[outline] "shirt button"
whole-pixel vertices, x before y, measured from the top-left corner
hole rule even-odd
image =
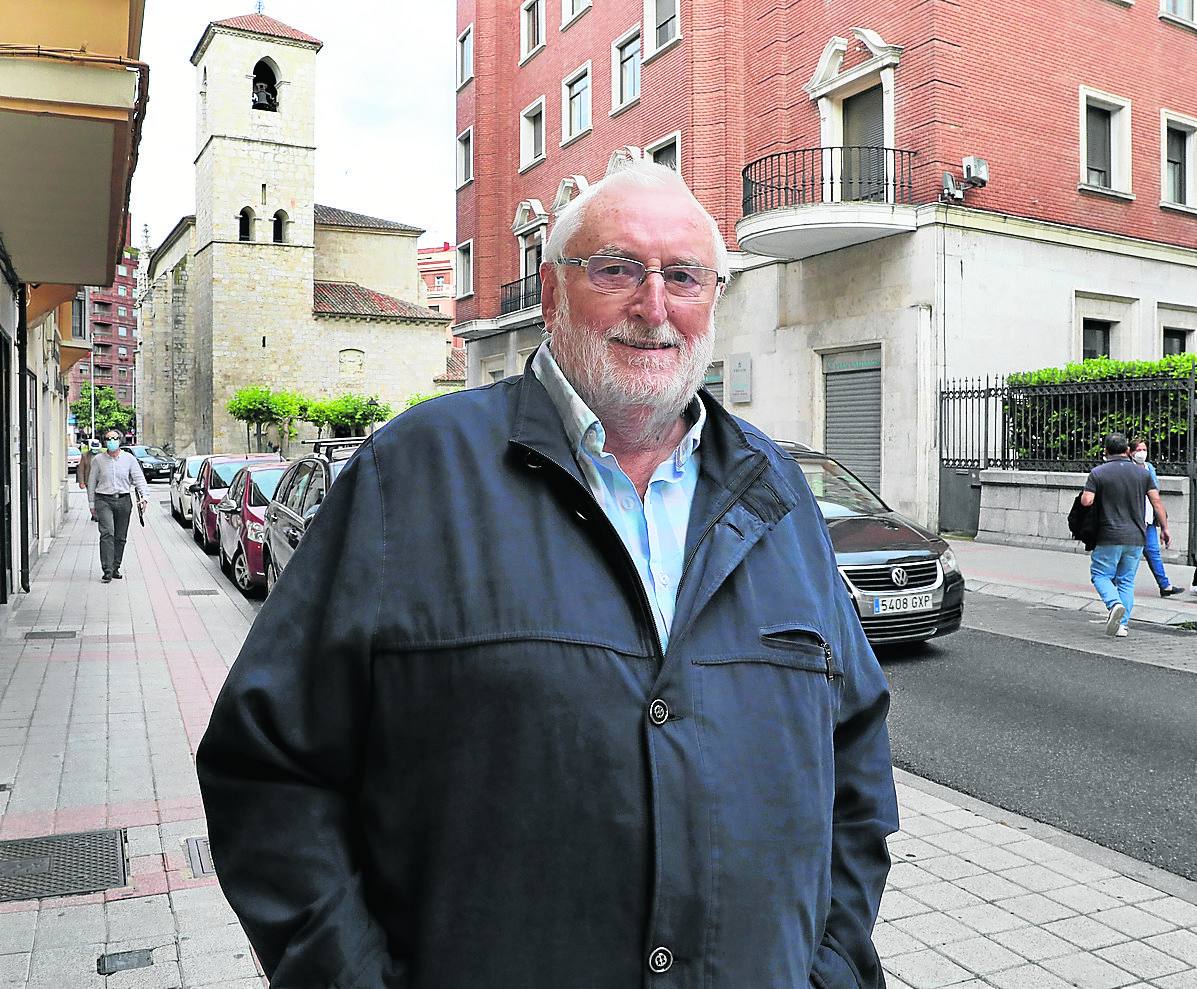
[[[671,967],[673,963],[673,955],[669,948],[662,946],[656,948],[651,952],[648,960],[649,968],[653,973],[660,974],[667,972]]]
[[[668,587],[670,583],[669,575],[662,573],[658,573],[656,579],[658,584],[663,587]]]
[[[654,699],[650,705],[649,712],[650,718],[654,725],[662,725],[668,720],[669,714],[669,710],[667,705],[662,699]]]
[[[632,510],[635,506],[635,501],[630,497],[625,496],[620,501],[621,507],[625,510]]]

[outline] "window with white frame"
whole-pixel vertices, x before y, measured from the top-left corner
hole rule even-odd
[[[123,346],[120,346],[117,348],[119,356],[127,356],[128,354],[127,348]]]
[[[561,30],[564,30],[583,13],[591,7],[591,0],[561,0],[562,11],[561,14]]]
[[[1131,102],[1123,98],[1081,87],[1080,92],[1080,141],[1081,189],[1129,195],[1131,191]]]
[[[527,278],[537,274],[542,260],[545,225],[540,225],[520,235],[521,263],[521,278]]]
[[[640,93],[641,57],[641,37],[639,25],[624,34],[612,44],[612,115],[638,100]]]
[[[120,285],[117,287],[118,295],[123,296],[128,296],[128,291],[127,287],[123,285]]]
[[[459,188],[471,181],[473,177],[472,166],[472,128],[469,128],[457,137],[457,187]]]
[[[118,306],[118,316],[127,316],[127,307],[123,306]]]
[[[591,126],[591,63],[587,62],[562,82],[562,146],[589,131]]]
[[[469,25],[457,39],[457,84],[459,88],[474,76],[473,59],[473,25]]]
[[[123,337],[128,337],[128,332],[127,328],[123,326],[118,326],[118,336]]]
[[[1190,22],[1195,20],[1195,7],[1194,0],[1162,0],[1161,13]]]
[[[1162,144],[1161,150],[1162,178],[1162,192],[1161,205],[1197,208],[1197,119],[1164,110],[1161,114]]]
[[[125,265],[118,265],[117,271],[119,276],[128,276],[128,270]]]
[[[521,6],[520,34],[521,42],[521,63],[544,47],[545,41],[545,0],[526,0]]]
[[[522,111],[520,122],[520,159],[521,169],[541,161],[545,155],[545,98],[541,96]]]
[[[459,298],[473,294],[472,243],[470,239],[457,247],[457,271],[458,275],[457,284]]]
[[[676,171],[680,171],[680,132],[676,132],[659,141],[645,147],[645,155],[651,158],[655,163],[663,165]]]
[[[651,56],[680,37],[680,0],[645,0],[645,27],[647,42],[645,46],[646,54]]]
[[[500,355],[485,359],[482,363],[482,370],[486,381],[494,382],[502,380],[506,375],[506,359],[504,355]]]

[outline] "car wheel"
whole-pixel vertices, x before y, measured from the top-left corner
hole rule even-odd
[[[272,559],[267,555],[265,562],[265,572],[266,594],[268,598],[273,591],[278,578],[278,574]]]
[[[247,596],[253,595],[257,589],[252,578],[245,553],[239,549],[235,553],[231,566],[233,582],[242,593]]]

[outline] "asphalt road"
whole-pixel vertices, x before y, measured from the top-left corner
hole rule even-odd
[[[1061,612],[1036,621],[1049,621],[1060,634],[1034,635],[1076,643],[1074,647],[971,628],[922,646],[879,653],[893,690],[890,727],[896,765],[909,771],[1191,879],[1197,879],[1197,674],[1088,650],[1109,650],[1114,640],[1105,640],[1082,612]],[[1197,634],[1134,626],[1136,655],[1150,655],[1154,643],[1161,650],[1197,654]],[[1017,626],[1028,605],[968,595],[985,612],[986,626]]]

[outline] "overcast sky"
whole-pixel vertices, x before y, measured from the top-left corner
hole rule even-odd
[[[448,0],[418,3],[412,0],[265,0],[263,13],[320,39],[325,44],[317,57],[316,202],[425,227],[420,246],[454,240],[454,85],[455,5]],[[143,246],[143,224],[149,224],[151,247],[160,243],[181,216],[194,212],[194,183],[196,76],[189,59],[208,22],[256,12],[256,0],[149,0],[146,5],[142,57],[150,66],[150,98],[132,190],[133,246]]]

